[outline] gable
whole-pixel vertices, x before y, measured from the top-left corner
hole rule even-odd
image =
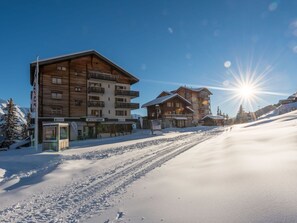
[[[105,73],[109,73],[112,74],[119,75],[120,79],[120,81],[127,81],[131,84],[137,83],[139,80],[134,76],[122,68],[111,61],[94,50],[90,50],[92,51],[88,51],[77,53],[61,56],[56,57],[42,60],[39,61],[39,66],[41,67],[45,67],[49,65],[58,64],[65,62],[72,62],[76,61],[79,65],[80,62],[82,66],[86,66],[86,63],[88,68],[96,69],[97,67],[101,72]],[[30,64],[30,80],[31,86],[33,83],[33,78],[35,70],[36,65],[36,61]]]

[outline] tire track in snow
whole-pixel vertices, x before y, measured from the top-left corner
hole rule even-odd
[[[165,141],[165,145],[156,151],[150,151],[135,157],[124,163],[103,174],[96,175],[89,177],[82,182],[73,183],[56,195],[49,195],[30,201],[24,202],[6,210],[0,212],[0,218],[1,222],[76,222],[93,214],[97,213],[111,205],[109,202],[110,198],[119,193],[136,180],[147,173],[171,159],[198,144],[212,137],[217,132],[207,133],[190,134],[185,137],[177,137],[177,141],[173,140]]]

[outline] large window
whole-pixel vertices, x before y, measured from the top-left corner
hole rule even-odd
[[[52,115],[62,115],[62,108],[60,107],[52,107],[51,110]]]
[[[62,78],[58,77],[52,77],[52,84],[62,84]]]
[[[62,93],[60,92],[52,92],[51,95],[52,99],[58,99],[58,100],[62,99]]]
[[[46,128],[44,128],[44,136],[45,140],[56,140],[57,134],[56,136],[57,128],[58,127],[50,126],[46,126]]]
[[[68,70],[65,68],[67,67],[62,66],[57,66],[57,70],[64,71]]]

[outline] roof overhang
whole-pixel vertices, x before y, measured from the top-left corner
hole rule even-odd
[[[40,60],[38,62],[39,66],[52,64],[78,58],[85,56],[94,55],[101,59],[123,73],[125,75],[131,79],[131,84],[137,83],[139,80],[139,79],[116,64],[107,58],[97,52],[98,51],[92,50],[87,50],[89,51],[85,51],[56,57]],[[36,61],[35,61],[30,64],[30,82],[33,86],[35,68],[37,63]]]

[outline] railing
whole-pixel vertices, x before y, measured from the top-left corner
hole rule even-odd
[[[162,117],[167,118],[182,117],[191,117],[194,115],[192,114],[163,114]]]
[[[115,104],[115,108],[122,108],[135,109],[139,109],[139,103],[128,103],[120,102],[116,102]]]
[[[124,96],[139,97],[139,91],[124,90],[116,89],[115,91],[115,95],[117,96],[119,95]]]
[[[89,101],[88,103],[88,107],[105,107],[105,105],[104,101]]]
[[[104,93],[105,91],[105,89],[101,87],[88,87],[88,93]]]
[[[112,81],[116,81],[118,77],[118,76],[110,74],[100,72],[96,71],[90,71],[89,70],[88,75],[89,80],[90,78],[95,79],[107,80]]]

